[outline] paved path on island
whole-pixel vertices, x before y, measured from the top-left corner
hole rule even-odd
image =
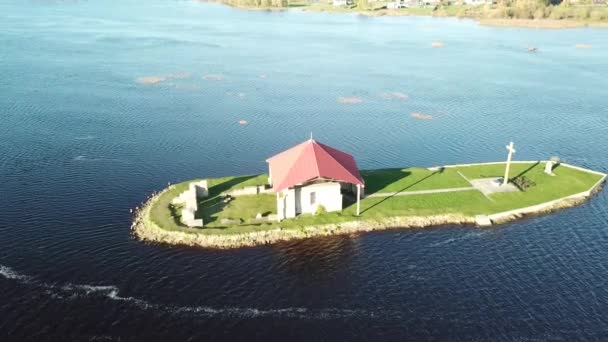
[[[382,197],[403,196],[429,194],[455,192],[465,191],[478,190],[474,187],[458,187],[460,188],[455,188],[435,189],[429,190],[407,191],[402,191],[386,193],[374,193],[364,197],[366,198]]]

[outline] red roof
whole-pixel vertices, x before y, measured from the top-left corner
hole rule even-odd
[[[317,179],[329,179],[352,184],[363,184],[364,182],[360,174],[354,159],[351,155],[315,141],[311,139],[272,157],[267,160],[270,166],[273,189],[276,192],[310,181]]]

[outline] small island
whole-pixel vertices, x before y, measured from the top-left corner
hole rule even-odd
[[[506,222],[528,215],[543,213],[580,204],[600,189],[608,175],[561,162],[556,158],[538,161],[511,161],[515,151],[513,143],[507,146],[508,157],[506,162],[466,164],[426,168],[415,167],[359,171],[351,155],[315,141],[311,139],[267,159],[270,174],[202,179],[172,185],[153,195],[135,211],[135,218],[132,227],[135,236],[144,241],[215,248],[234,248],[267,244],[289,240],[341,234],[350,234],[392,228],[426,227],[447,224],[466,224],[485,226]]]

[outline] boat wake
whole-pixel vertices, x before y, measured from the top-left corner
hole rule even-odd
[[[216,308],[208,306],[181,306],[157,304],[138,298],[121,296],[119,287],[111,285],[66,284],[62,285],[52,284],[39,281],[30,276],[19,273],[7,266],[0,265],[0,276],[6,279],[18,282],[24,285],[37,286],[54,299],[73,300],[88,298],[98,298],[127,303],[143,310],[151,310],[162,311],[176,315],[190,315],[206,317],[242,318],[276,317],[283,318],[328,320],[333,319],[356,318],[371,318],[390,317],[394,318],[400,316],[398,312],[390,312],[383,310],[374,311],[331,308],[314,309],[299,307],[292,307],[273,309],[264,309],[241,307],[228,307]]]
[[[24,275],[18,273],[12,269],[3,265],[0,265],[0,275],[5,278],[8,279],[14,280],[18,280],[25,283],[25,282],[29,282],[31,280],[29,276]]]

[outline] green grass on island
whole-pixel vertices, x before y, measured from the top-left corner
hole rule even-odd
[[[442,173],[429,171],[428,169],[411,167],[404,169],[388,169],[368,170],[360,171],[365,181],[365,193],[369,195],[377,192],[386,193],[405,191],[432,190],[436,189],[466,187],[471,185],[462,177],[458,174],[457,170],[448,168],[444,169]]]
[[[586,191],[601,179],[601,175],[559,165],[554,171],[557,176],[550,176],[544,173],[544,163],[516,163],[511,165],[510,178],[514,179],[523,176],[536,184],[523,191],[504,193],[495,193],[487,196],[476,190],[402,196],[368,197],[361,200],[361,216],[355,216],[356,205],[350,204],[341,212],[326,213],[317,215],[301,215],[293,219],[287,219],[280,222],[258,222],[254,220],[258,213],[265,215],[276,212],[276,194],[251,195],[234,197],[228,204],[224,203],[222,194],[228,191],[266,183],[268,175],[228,177],[209,179],[209,198],[199,199],[199,210],[196,216],[204,219],[205,227],[199,228],[188,228],[180,223],[181,208],[171,204],[171,200],[186,189],[190,181],[178,184],[161,195],[151,208],[149,218],[161,228],[199,234],[228,234],[250,232],[277,228],[290,229],[301,229],[305,227],[360,220],[373,221],[388,217],[405,216],[421,216],[445,214],[460,214],[468,216],[497,213],[542,203]],[[496,177],[502,177],[505,164],[492,164],[440,169],[436,171],[420,168],[390,169],[369,170],[361,172],[366,184],[365,189],[366,195],[385,193],[469,187],[470,183],[464,177],[470,179]],[[221,223],[222,219],[229,219],[239,223],[227,225]]]

